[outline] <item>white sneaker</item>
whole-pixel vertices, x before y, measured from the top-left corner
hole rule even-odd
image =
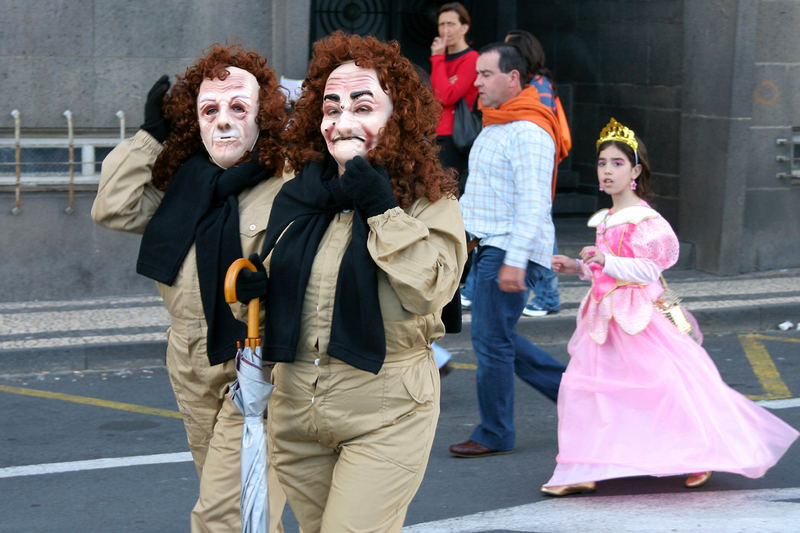
[[[471,308],[471,300],[462,295],[460,296],[460,300],[462,308]]]
[[[523,309],[522,314],[528,317],[542,317],[546,316],[551,313],[551,311],[536,307],[532,307],[528,306]]]

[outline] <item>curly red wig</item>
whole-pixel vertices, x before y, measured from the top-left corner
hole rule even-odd
[[[190,156],[205,148],[202,143],[197,115],[196,101],[203,79],[225,79],[228,75],[226,67],[237,67],[252,73],[256,78],[260,87],[258,100],[259,110],[256,121],[261,131],[254,149],[258,151],[261,164],[277,173],[283,168],[283,161],[281,136],[286,126],[287,120],[285,95],[280,89],[274,72],[268,67],[266,58],[252,51],[247,50],[238,45],[227,45],[214,44],[206,51],[205,55],[187,70],[184,76],[177,75],[177,82],[163,102],[163,113],[170,122],[170,131],[165,143],[165,148],[156,160],[153,170],[153,184],[161,190],[165,190],[176,171]]]
[[[325,159],[327,148],[320,131],[325,84],[331,72],[344,63],[354,61],[359,67],[375,70],[382,88],[388,93],[393,104],[393,112],[376,147],[368,153],[367,159],[373,164],[382,165],[390,177],[394,193],[401,207],[406,208],[415,200],[424,196],[433,202],[446,195],[456,194],[457,184],[453,172],[444,170],[437,157],[439,148],[434,141],[442,107],[435,100],[431,91],[423,85],[409,60],[400,54],[400,45],[395,41],[384,43],[370,36],[362,37],[337,31],[330,36],[315,43],[302,93],[295,105],[295,111],[286,134],[286,158],[293,170],[300,171],[309,161]]]

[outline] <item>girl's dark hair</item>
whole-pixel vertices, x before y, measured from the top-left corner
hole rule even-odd
[[[506,38],[505,42],[514,46],[519,50],[526,61],[527,65],[527,81],[537,75],[547,77],[550,81],[553,87],[554,95],[556,89],[552,73],[546,66],[546,58],[545,53],[541,44],[535,36],[529,32],[524,30],[513,29],[507,32]]]
[[[636,190],[634,191],[637,196],[643,199],[649,199],[652,195],[650,188],[651,171],[647,154],[647,150],[642,140],[636,137],[638,144],[638,164],[642,165],[642,170],[639,176],[636,180],[637,184]],[[631,165],[636,165],[636,155],[631,147],[622,141],[610,140],[599,144],[597,151],[597,155],[608,146],[613,145],[623,152],[626,157],[631,163]]]

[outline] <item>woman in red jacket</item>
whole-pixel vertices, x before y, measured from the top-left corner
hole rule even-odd
[[[452,141],[454,110],[457,102],[464,97],[471,110],[477,96],[477,88],[473,86],[476,76],[476,62],[479,54],[469,46],[466,39],[471,23],[470,15],[460,2],[451,2],[441,6],[437,14],[438,31],[439,35],[433,40],[431,47],[431,83],[436,100],[442,104],[442,114],[437,130],[437,141],[441,148],[439,158],[443,166],[453,168],[458,172],[460,193],[464,191],[469,152],[463,152],[456,148]]]

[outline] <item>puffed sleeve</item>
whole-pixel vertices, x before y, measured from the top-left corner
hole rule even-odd
[[[389,210],[368,220],[370,230],[367,240],[368,251],[380,270],[385,273],[392,288],[396,293],[404,309],[410,313],[424,315],[439,311],[452,299],[460,280],[467,255],[464,228],[458,201],[451,196],[432,203],[425,198],[419,199],[406,211],[398,207]]]
[[[640,221],[631,233],[630,244],[634,257],[619,257],[606,254],[606,262],[603,271],[616,279],[644,283],[650,283],[658,280],[662,272],[675,264],[679,256],[679,243],[677,237],[668,222],[661,215]]]
[[[154,163],[163,148],[152,136],[140,129],[133,137],[125,140],[112,150],[102,163],[100,181],[97,195],[92,206],[91,215],[94,221],[110,229],[142,234],[146,226],[160,204],[163,194],[152,183],[152,171]]]
[[[675,264],[679,257],[679,242],[670,224],[661,216],[645,219],[637,225],[636,230],[631,237],[631,245],[635,256],[649,259],[658,265],[662,270],[666,270]]]

